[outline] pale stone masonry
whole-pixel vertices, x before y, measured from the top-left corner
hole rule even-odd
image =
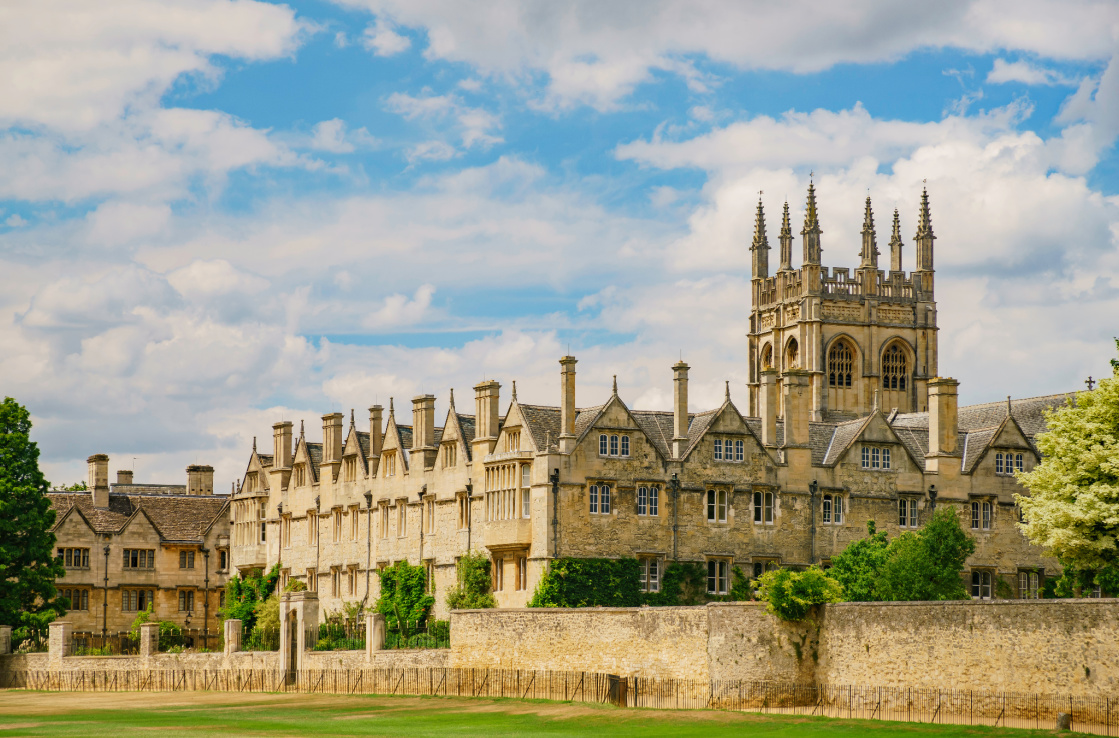
[[[511,400],[502,405],[500,384],[492,379],[476,384],[474,413],[460,413],[451,394],[448,413],[437,426],[432,394],[414,397],[410,422],[377,404],[369,409],[367,431],[337,412],[322,417],[322,442],[310,442],[301,421],[297,437],[290,422],[275,423],[270,454],[254,449],[231,504],[233,561],[240,571],[280,564],[283,580],[300,579],[316,590],[324,613],[378,595],[376,569],[403,560],[426,566],[433,575],[437,616],[446,616],[444,594],[456,581],[456,560],[469,550],[486,551],[495,561],[494,591],[500,607],[524,607],[549,561],[556,557],[638,557],[645,587],[656,590],[668,563],[697,562],[707,570],[710,593],[727,593],[735,566],[754,576],[768,567],[822,565],[875,522],[892,536],[924,526],[936,506],[953,509],[978,543],[965,580],[976,598],[1033,597],[1058,565],[1021,536],[1013,494],[1024,492],[1013,474],[1039,462],[1035,436],[1044,429],[1043,412],[1076,397],[1070,394],[958,407],[956,380],[938,376],[932,225],[927,193],[922,195],[918,218],[916,271],[903,273],[899,219],[895,214],[889,272],[878,270],[872,205],[866,201],[861,265],[854,275],[820,266],[821,227],[813,185],[809,188],[802,268],[793,270],[787,206],[781,230],[781,268],[770,277],[764,218],[759,202],[754,241],[751,328],[745,345],[749,404],[743,413],[727,396],[719,407],[696,412],[688,404],[688,364],[666,366],[665,380],[673,382],[673,407],[667,411],[634,410],[614,391],[594,406],[576,407],[576,358],[561,357],[557,406],[519,403],[514,382]]]
[[[213,467],[201,465],[188,466],[186,485],[134,484],[132,471],[117,471],[117,483],[109,485],[109,456],[97,453],[88,459],[89,479],[87,492],[49,492],[47,496],[58,516],[52,530],[56,537],[56,553],[65,567],[65,576],[55,582],[58,590],[72,601],[65,618],[74,632],[128,631],[138,612],[152,602],[154,618],[220,635],[222,626],[218,612],[230,568],[228,496],[213,495]]]

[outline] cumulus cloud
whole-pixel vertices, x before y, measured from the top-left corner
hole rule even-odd
[[[502,126],[499,117],[481,108],[467,106],[455,95],[422,94],[418,96],[398,92],[390,95],[386,102],[388,109],[401,115],[408,120],[423,120],[443,129],[444,135],[457,135],[464,150],[476,147],[487,148],[504,140],[493,132]],[[413,148],[409,156],[410,159],[447,159],[459,152],[445,140],[423,142]]]
[[[345,121],[336,118],[320,122],[313,127],[310,148],[331,153],[353,153],[358,147],[367,148],[376,145],[376,140],[364,126],[353,131],[348,131]]]
[[[372,51],[378,56],[391,56],[403,52],[410,48],[412,42],[407,37],[397,33],[390,24],[386,23],[384,19],[378,18],[374,25],[367,28],[364,33],[363,44],[366,49]]]
[[[536,72],[547,74],[548,90],[541,103],[552,108],[584,103],[608,110],[659,69],[679,74],[698,90],[709,84],[688,61],[693,54],[742,69],[776,69],[807,74],[840,64],[891,61],[917,49],[950,47],[975,52],[1015,50],[1052,58],[1091,60],[1105,59],[1112,53],[1119,23],[1112,4],[1095,0],[973,0],[960,2],[915,4],[901,0],[870,0],[822,4],[813,0],[798,0],[777,4],[765,2],[617,2],[605,4],[591,0],[562,3],[501,0],[480,5],[440,0],[336,0],[339,4],[360,8],[404,26],[427,31],[427,58],[469,63],[486,74],[530,82]]]
[[[1000,83],[1018,82],[1030,85],[1053,85],[1076,86],[1079,81],[1068,77],[1054,70],[1045,68],[1022,60],[1010,62],[998,57],[994,62],[991,70],[985,80],[989,83]]]

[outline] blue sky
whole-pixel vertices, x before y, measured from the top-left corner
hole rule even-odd
[[[597,404],[616,373],[623,398],[638,408],[668,407],[671,363],[682,355],[691,363],[696,409],[719,403],[726,379],[743,409],[753,209],[761,190],[773,244],[786,197],[798,224],[810,171],[819,191],[826,265],[855,266],[864,197],[872,196],[882,247],[893,207],[899,208],[910,268],[917,197],[927,179],[936,229],[941,373],[959,378],[965,403],[1064,391],[1106,371],[1119,321],[1119,68],[1119,3],[963,0],[926,7],[903,2],[570,3],[349,0],[281,4],[246,0],[109,0],[98,7],[60,0],[9,4],[0,21],[0,389],[30,406],[49,479],[62,483],[81,479],[86,455],[105,451],[145,479],[177,480],[188,463],[214,463],[224,485],[240,473],[250,442],[281,417],[306,419],[316,438],[321,413],[395,399],[405,416],[412,395],[433,391],[443,412],[452,386],[463,405],[482,376],[517,382],[521,400],[556,403],[558,357],[569,350],[579,357],[579,404]]]

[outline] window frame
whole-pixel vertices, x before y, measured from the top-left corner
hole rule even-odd
[[[708,557],[707,562],[707,594],[712,595],[725,595],[729,593],[730,566],[730,559],[723,557]]]
[[[988,600],[993,599],[994,581],[994,575],[992,571],[988,569],[971,569],[971,586],[969,590],[971,594],[971,598],[977,600]]]
[[[652,593],[660,592],[661,586],[661,580],[663,573],[663,567],[661,563],[661,557],[656,555],[638,555],[639,571],[639,587],[642,592]]]
[[[706,490],[705,498],[707,511],[707,523],[727,523],[729,520],[730,498],[730,493],[728,489],[717,487],[711,487]]]
[[[912,529],[918,527],[918,522],[917,506],[918,502],[916,497],[898,497],[898,521],[899,527]]]
[[[612,511],[611,484],[606,482],[595,482],[588,486],[589,506],[589,513],[593,515],[610,515]]]
[[[774,525],[776,505],[775,493],[771,491],[754,491],[752,494],[751,504],[753,508],[752,521],[754,525]]]

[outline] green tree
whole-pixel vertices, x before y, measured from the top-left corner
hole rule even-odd
[[[759,599],[767,603],[767,610],[782,620],[793,621],[801,621],[807,618],[814,606],[826,603],[843,601],[843,588],[838,582],[816,566],[811,566],[807,570],[797,572],[786,569],[778,569],[765,572],[756,582],[759,592]]]
[[[832,566],[827,572],[842,585],[846,601],[862,602],[879,600],[876,585],[882,569],[888,557],[889,542],[886,531],[876,532],[875,520],[867,522],[868,536],[850,543],[845,549],[832,559]]]
[[[374,609],[385,616],[387,626],[392,627],[399,627],[402,621],[405,625],[417,624],[425,621],[434,603],[434,599],[427,591],[426,572],[424,566],[413,566],[403,560],[378,572],[381,593]]]
[[[1066,568],[1097,570],[1119,562],[1117,539],[1119,532],[1119,364],[1113,361],[1115,372],[1112,378],[1101,380],[1096,390],[1078,392],[1075,402],[1046,414],[1047,431],[1037,436],[1037,444],[1043,455],[1042,461],[1031,471],[1017,474],[1019,480],[1029,491],[1029,495],[1015,495],[1025,520],[1019,526],[1029,540],[1058,558]]]
[[[279,577],[279,564],[277,563],[263,576],[259,570],[254,570],[243,577],[239,574],[229,579],[226,585],[225,606],[219,611],[222,619],[241,619],[244,632],[251,631],[257,620],[257,615],[262,603],[274,594]]]
[[[460,558],[458,564],[458,584],[448,591],[446,601],[449,609],[480,609],[496,607],[496,600],[492,592],[491,569],[492,564],[490,558],[481,551],[470,551]]]
[[[0,405],[0,583],[0,624],[36,625],[63,612],[63,602],[58,599],[54,580],[64,575],[64,568],[54,555],[55,535],[50,531],[57,517],[46,495],[49,486],[38,466],[39,449],[29,438],[31,426],[29,411],[7,396]]]

